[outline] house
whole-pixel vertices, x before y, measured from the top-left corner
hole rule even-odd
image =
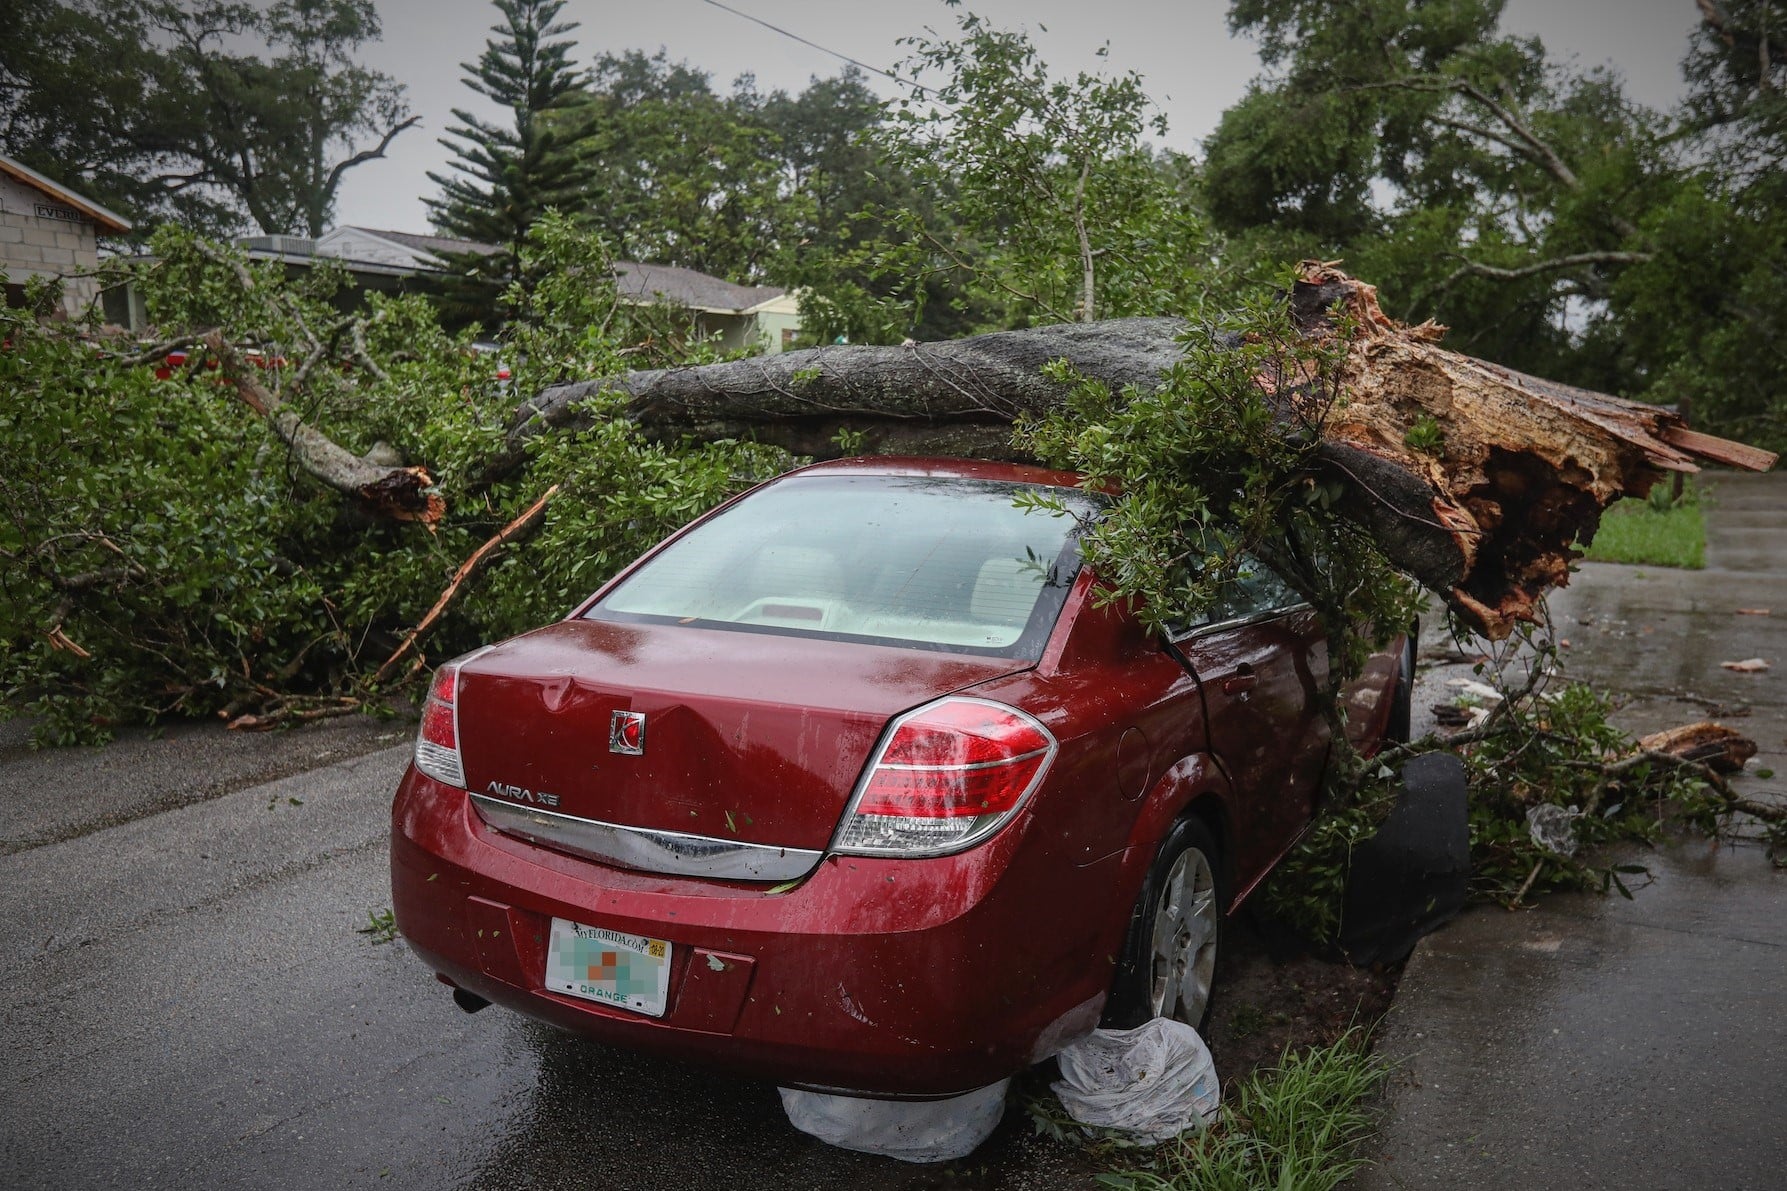
[[[98,236],[129,233],[131,224],[108,209],[4,155],[0,155],[0,271],[5,274],[4,297],[6,306],[24,306],[26,280],[37,277],[60,278],[64,284],[59,312],[71,316],[79,314],[99,293],[94,273],[98,264]]]
[[[645,305],[665,304],[689,310],[696,316],[697,328],[705,335],[718,335],[720,345],[728,349],[743,349],[761,343],[765,354],[773,354],[793,348],[800,329],[798,297],[778,287],[736,285],[688,268],[629,262],[615,262],[617,290],[622,300]]]
[[[774,354],[792,347],[800,329],[797,297],[778,287],[737,285],[688,268],[632,262],[615,263],[617,288],[622,300],[642,305],[668,304],[691,312],[698,334],[717,337],[721,347],[733,350],[761,345],[764,352]],[[389,291],[402,289],[410,279],[442,271],[441,253],[494,252],[495,247],[471,241],[344,225],[315,239],[287,236],[254,236],[241,241],[253,260],[283,262],[290,272],[309,268],[321,257],[340,261],[361,289]]]

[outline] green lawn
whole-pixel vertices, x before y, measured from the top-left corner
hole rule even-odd
[[[1694,491],[1690,486],[1677,504],[1663,501],[1623,500],[1612,506],[1602,520],[1593,545],[1586,550],[1586,559],[1597,561],[1701,569],[1704,565],[1705,533],[1701,509]],[[1667,484],[1658,485],[1658,494],[1667,492]]]

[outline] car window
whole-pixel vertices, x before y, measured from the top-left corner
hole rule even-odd
[[[796,475],[764,488],[673,542],[624,580],[585,615],[600,619],[638,619],[755,631],[875,640],[973,652],[1038,655],[1077,569],[1076,518],[1018,508],[1013,501],[1024,485],[944,477]],[[1094,506],[1077,491],[1056,489],[1076,513],[1089,513]]]
[[[1205,613],[1195,619],[1170,626],[1169,636],[1178,637],[1207,625],[1242,619],[1278,610],[1298,606],[1306,602],[1289,585],[1264,563],[1250,554],[1243,554],[1235,574],[1219,589],[1214,603]]]
[[[1242,618],[1264,612],[1289,607],[1302,602],[1301,598],[1274,572],[1262,562],[1250,555],[1244,555],[1236,573],[1220,590],[1217,604],[1208,619],[1213,622]]]

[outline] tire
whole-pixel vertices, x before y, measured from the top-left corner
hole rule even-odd
[[[1399,670],[1393,694],[1389,720],[1385,730],[1385,741],[1394,744],[1408,743],[1412,733],[1412,703],[1419,625],[1418,621],[1410,627],[1399,663]]]
[[[1201,1030],[1208,1017],[1227,900],[1226,875],[1215,843],[1203,822],[1189,817],[1178,820],[1166,835],[1145,878],[1102,1020],[1107,1028],[1132,1029],[1157,1016],[1169,1016]]]

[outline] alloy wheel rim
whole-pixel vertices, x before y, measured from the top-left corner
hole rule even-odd
[[[1209,1000],[1216,959],[1218,915],[1213,870],[1203,850],[1193,847],[1181,853],[1170,869],[1156,906],[1152,944],[1150,1002],[1154,1016],[1167,1016],[1194,1026],[1200,1025]]]

